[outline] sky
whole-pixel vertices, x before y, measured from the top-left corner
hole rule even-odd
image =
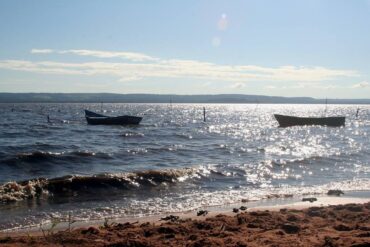
[[[26,1],[16,0],[0,0],[0,92],[87,92],[178,94],[249,94],[287,96],[306,96],[318,98],[370,98],[370,0],[223,0],[188,0],[184,1],[164,0],[148,1],[94,0],[55,1],[43,0]]]

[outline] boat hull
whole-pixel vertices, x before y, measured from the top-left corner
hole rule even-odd
[[[137,125],[141,122],[142,118],[143,117],[129,116],[107,117],[92,117],[86,116],[87,123],[91,125]]]
[[[85,116],[90,117],[107,117],[107,116],[100,114],[87,110],[85,110]]]
[[[322,117],[318,118],[312,117],[298,117],[275,114],[274,115],[275,118],[278,122],[280,127],[303,126],[308,125],[316,125],[334,127],[340,127],[345,125],[345,117]]]

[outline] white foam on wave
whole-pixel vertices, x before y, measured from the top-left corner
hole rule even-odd
[[[343,191],[362,191],[369,190],[370,186],[370,179],[354,179],[340,182],[333,182],[321,185],[313,186],[303,186],[295,187],[287,185],[286,186],[278,187],[266,186],[265,188],[253,189],[249,188],[241,189],[232,189],[209,192],[203,192],[195,191],[183,194],[172,194],[166,197],[157,197],[149,198],[144,201],[140,200],[133,200],[129,208],[135,209],[132,214],[157,214],[188,211],[189,210],[194,210],[203,207],[220,206],[230,204],[237,203],[244,199],[252,201],[273,198],[298,197],[300,196],[326,194],[330,190],[335,189],[339,189]]]

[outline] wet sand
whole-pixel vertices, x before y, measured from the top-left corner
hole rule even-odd
[[[138,222],[115,223],[111,221],[107,223],[88,227],[81,227],[71,230],[67,229],[53,233],[48,230],[41,232],[17,235],[8,233],[3,233],[0,238],[0,246],[358,246],[370,246],[370,204],[369,199],[323,197],[313,203],[305,202],[298,202],[286,205],[252,208],[236,213],[230,211],[222,212],[213,211],[206,216],[195,216],[194,212],[180,215],[179,220],[169,221],[160,221],[154,218],[143,218]],[[342,204],[350,202],[368,202],[360,204]],[[323,206],[329,204],[338,204],[340,205]]]

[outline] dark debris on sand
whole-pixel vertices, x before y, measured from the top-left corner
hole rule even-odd
[[[158,246],[184,246],[188,247],[207,246],[246,246],[250,247],[257,246],[370,246],[370,222],[369,218],[370,208],[370,203],[360,205],[354,204],[324,207],[313,207],[302,211],[289,209],[277,211],[269,211],[243,212],[232,216],[218,215],[214,217],[173,222],[169,221],[158,224],[151,223],[137,224],[113,224],[106,227],[91,227],[84,229],[78,229],[71,231],[63,231],[47,236],[33,237],[29,236],[0,238],[0,245],[5,246],[114,246],[140,247]]]

